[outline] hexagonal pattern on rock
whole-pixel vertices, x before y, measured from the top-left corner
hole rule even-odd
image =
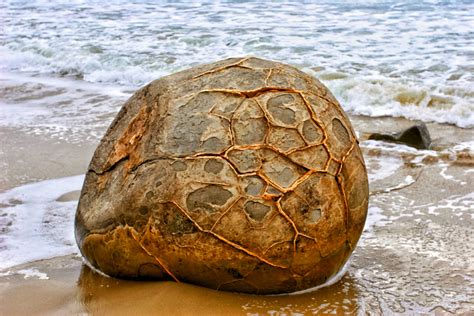
[[[367,211],[368,191],[365,165],[349,120],[330,92],[317,80],[293,67],[275,62],[249,57],[222,61],[197,67],[156,80],[135,93],[118,114],[96,151],[87,174],[76,216],[76,237],[81,251],[93,266],[112,276],[127,278],[168,279],[193,283],[221,290],[266,294],[298,291],[321,284],[340,269],[354,248],[363,228]]]

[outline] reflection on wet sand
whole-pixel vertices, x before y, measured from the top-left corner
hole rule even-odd
[[[83,265],[78,282],[79,298],[88,313],[93,314],[134,314],[149,313],[155,311],[160,314],[169,315],[287,315],[322,313],[331,313],[336,314],[353,313],[357,311],[358,293],[351,276],[347,274],[337,283],[310,293],[295,295],[269,296],[260,296],[217,291],[184,283],[166,282],[141,282],[121,280],[105,277],[93,271],[88,266]]]

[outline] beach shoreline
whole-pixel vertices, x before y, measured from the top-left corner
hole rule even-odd
[[[469,255],[472,251],[472,215],[468,210],[474,206],[472,171],[474,164],[473,152],[469,146],[473,131],[445,124],[427,123],[433,139],[433,150],[417,150],[404,146],[366,140],[370,132],[394,132],[413,125],[414,121],[388,117],[379,118],[351,116],[351,120],[359,136],[369,172],[371,195],[369,213],[364,233],[351,259],[346,273],[339,282],[329,287],[306,294],[273,298],[218,292],[190,285],[165,282],[129,282],[106,278],[87,269],[77,253],[65,256],[20,264],[0,271],[0,313],[5,314],[26,314],[40,311],[48,314],[132,312],[131,306],[143,312],[159,306],[163,314],[172,313],[184,315],[197,311],[210,315],[226,314],[233,315],[271,315],[271,310],[286,314],[331,311],[342,313],[386,312],[405,313],[466,313],[474,309],[474,284],[469,277],[474,271]],[[97,142],[89,142],[85,149],[82,144],[62,144],[41,135],[33,135],[14,129],[2,129],[9,140],[2,149],[9,172],[2,194],[23,183],[55,179],[84,173]],[[29,143],[31,156],[25,161],[16,158],[27,154],[24,150]],[[23,168],[23,163],[43,172],[37,175]],[[77,189],[73,195],[65,198],[72,205],[77,197]],[[162,293],[144,301],[147,293]],[[49,157],[45,161],[36,157]],[[66,168],[56,168],[60,163]],[[16,146],[21,141],[26,145]]]
[[[0,315],[78,314],[267,315],[295,316],[311,314],[467,314],[474,312],[474,170],[474,70],[472,62],[474,1],[394,1],[242,2],[165,2],[123,1],[100,4],[94,1],[57,1],[33,2],[15,1],[0,2],[0,255]],[[238,56],[252,56],[289,64],[318,79],[328,88],[349,116],[360,143],[367,167],[370,189],[368,216],[362,236],[347,264],[339,281],[316,291],[297,295],[257,296],[214,291],[189,284],[168,282],[134,282],[107,278],[90,270],[84,265],[75,241],[74,218],[82,185],[93,153],[110,124],[128,98],[142,86],[153,80],[201,64]],[[431,149],[425,150],[369,139],[371,133],[397,133],[419,123],[426,124],[432,139]],[[269,80],[274,71],[262,66]]]

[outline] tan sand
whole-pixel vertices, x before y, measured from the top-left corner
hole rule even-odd
[[[471,152],[453,149],[453,145],[472,140],[473,131],[446,125],[428,124],[436,151],[424,152],[398,149],[389,145],[380,147],[371,142],[363,142],[362,146],[369,170],[372,174],[383,173],[386,161],[398,161],[397,169],[388,176],[371,181],[371,205],[368,225],[343,278],[334,285],[307,294],[278,296],[255,296],[215,291],[181,283],[165,282],[131,282],[103,277],[83,265],[81,259],[74,255],[29,263],[1,271],[0,282],[0,315],[46,315],[87,314],[138,315],[143,314],[166,315],[292,315],[330,313],[340,314],[421,313],[466,313],[474,311],[474,264],[471,257],[474,252],[473,211],[474,203],[472,195],[474,185],[473,174],[474,159]],[[83,173],[96,144],[91,144],[86,147],[58,143],[4,128],[1,159],[8,167],[0,185],[5,189],[38,179],[54,178]],[[368,132],[397,131],[414,123],[403,119],[351,117],[363,141]],[[41,275],[27,277],[32,268],[46,274],[49,279],[41,279]],[[70,200],[77,198],[77,191],[57,199]]]
[[[49,179],[76,175],[85,173],[91,157],[96,146],[96,143],[71,144],[65,141],[57,139],[51,139],[44,135],[40,135],[28,134],[16,128],[0,127],[0,192],[23,184]]]
[[[102,276],[92,271],[77,257],[68,256],[36,262],[18,267],[11,271],[13,275],[2,278],[0,311],[5,315],[58,314],[77,314],[86,313],[96,315],[140,315],[144,314],[167,315],[225,315],[266,314],[270,310],[290,310],[295,308],[302,312],[306,310],[317,311],[330,311],[335,309],[338,314],[356,310],[356,292],[346,285],[352,281],[346,276],[344,281],[323,289],[317,292],[295,296],[257,296],[215,291],[183,283],[165,282],[138,282],[118,280]],[[35,268],[48,274],[49,279],[27,278],[16,272],[29,268]],[[337,306],[329,306],[331,302],[344,302]]]

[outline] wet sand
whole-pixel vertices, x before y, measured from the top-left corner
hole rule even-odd
[[[311,293],[279,296],[256,296],[214,291],[187,284],[168,282],[131,282],[104,277],[90,270],[76,254],[33,262],[0,271],[0,315],[63,314],[98,314],[217,315],[294,315],[327,313],[342,314],[407,314],[420,313],[437,314],[474,312],[474,217],[474,152],[462,148],[459,144],[473,141],[473,130],[438,124],[427,124],[433,138],[433,151],[420,151],[407,147],[366,140],[369,132],[398,131],[415,123],[404,119],[352,116],[351,120],[360,137],[370,177],[370,197],[369,214],[364,233],[339,282]],[[70,143],[39,134],[31,134],[19,129],[1,127],[1,159],[2,165],[0,191],[25,183],[84,173],[97,141]],[[71,200],[78,197],[73,193],[61,199]]]
[[[79,314],[86,313],[96,315],[110,314],[129,315],[153,314],[159,315],[269,315],[274,311],[290,313],[320,312],[353,313],[357,310],[357,292],[349,276],[345,276],[340,282],[317,292],[294,296],[256,296],[225,292],[221,292],[183,283],[165,282],[139,282],[118,280],[101,276],[82,264],[81,258],[66,256],[18,267],[10,276],[3,277],[0,293],[2,298],[1,309],[5,315],[20,314]],[[47,272],[49,279],[26,278],[16,271],[33,267]]]
[[[54,178],[72,176],[86,172],[91,157],[95,149],[96,143],[71,144],[64,140],[52,139],[42,136],[27,134],[16,128],[4,127],[0,126],[0,139],[2,143],[0,147],[0,192],[24,184]]]

